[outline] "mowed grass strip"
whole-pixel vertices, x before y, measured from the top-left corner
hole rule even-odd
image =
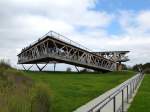
[[[128,112],[150,112],[150,74],[146,74],[148,75],[145,75],[144,79],[141,85],[137,94],[134,99],[134,100],[131,105],[131,107],[130,107]]]
[[[80,106],[86,103],[96,97],[100,95],[110,89],[114,87],[123,82],[135,74],[134,72],[125,71],[123,72],[118,72],[100,73],[75,73],[59,72],[53,73],[55,72],[25,72],[25,74],[33,78],[33,79],[36,83],[41,82],[47,84],[51,91],[52,95],[52,108],[53,112],[70,112],[74,110]]]

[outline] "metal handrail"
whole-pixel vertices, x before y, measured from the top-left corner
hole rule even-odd
[[[133,87],[134,88],[130,87],[130,89],[133,89],[133,93],[128,94],[130,93],[127,92],[127,98],[128,96],[129,95],[133,94],[136,88],[140,81],[143,77],[143,73],[140,73],[136,75],[126,81],[119,86],[117,88],[116,86],[117,90],[113,91],[110,95],[104,98],[103,100],[96,104],[92,107],[88,109],[85,109],[87,110],[83,112],[96,112],[97,112],[104,108],[105,106],[106,105],[114,99],[115,101],[116,96],[122,92],[123,95],[124,93],[124,89],[128,88],[126,89],[128,89],[129,85],[132,85]],[[115,105],[114,103],[114,107],[115,109]],[[122,96],[123,98],[124,98],[124,96]],[[117,110],[113,111],[116,112],[116,111]],[[123,99],[121,99],[123,100],[125,99]],[[124,103],[123,101],[122,103]],[[127,99],[128,101],[128,98]],[[122,108],[123,110],[123,107]],[[96,111],[95,110],[96,108]]]
[[[137,75],[128,80],[128,82],[124,85],[120,87],[120,88],[115,91],[110,95],[107,97],[102,101],[95,106],[91,109],[90,108],[89,112],[101,104],[108,99],[112,99],[114,97],[120,93],[120,91],[122,91],[125,87],[131,83],[132,80],[133,82],[134,78],[135,78],[139,76],[140,75]],[[112,100],[108,100],[110,101]]]

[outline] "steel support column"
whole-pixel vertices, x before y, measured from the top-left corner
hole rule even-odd
[[[41,69],[37,63],[36,65],[39,70],[40,71],[41,71],[45,68],[48,63],[46,63]]]
[[[56,68],[56,63],[54,63],[54,73]]]
[[[77,67],[76,65],[75,67],[78,73],[79,72],[80,72],[78,68]]]
[[[26,71],[31,69],[32,68],[34,64],[32,64],[27,70],[23,64],[22,63],[22,68],[23,66],[24,70],[26,70]]]

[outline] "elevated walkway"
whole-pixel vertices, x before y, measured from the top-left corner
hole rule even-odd
[[[27,47],[23,49],[22,50],[20,54],[18,54],[18,64],[39,64],[43,63],[47,64],[53,61],[60,63],[64,63],[82,67],[95,70],[98,71],[112,71],[116,70],[116,62],[113,62],[115,61],[103,57],[94,53],[90,50],[83,46],[61,35],[53,31],[51,31],[49,32],[37,41],[33,43]]]

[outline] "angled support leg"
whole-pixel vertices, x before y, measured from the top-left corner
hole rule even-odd
[[[41,69],[38,65],[37,63],[36,65],[39,70],[40,72],[41,70]]]
[[[35,64],[31,65],[28,69],[29,71],[33,66]]]
[[[79,68],[78,70],[77,66],[75,66],[76,69],[79,73]]]
[[[40,69],[42,70],[46,67],[48,63],[47,63]]]
[[[23,64],[22,65],[23,69],[26,71],[27,70]]]
[[[46,63],[41,69],[38,65],[37,63],[36,65],[39,70],[40,71],[41,71],[45,68],[48,63]]]

